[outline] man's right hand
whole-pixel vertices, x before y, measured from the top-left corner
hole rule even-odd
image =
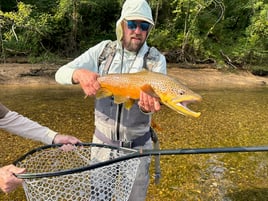
[[[97,92],[100,87],[100,85],[97,79],[99,76],[100,75],[96,73],[85,69],[79,69],[75,70],[72,77],[74,85],[75,84],[80,84],[86,96],[96,95]]]
[[[13,165],[8,165],[1,168],[0,169],[0,187],[3,192],[7,193],[12,191],[18,187],[18,186],[22,184],[23,180],[22,179],[18,179],[14,174],[20,174],[25,172],[26,171],[25,168],[19,168]]]

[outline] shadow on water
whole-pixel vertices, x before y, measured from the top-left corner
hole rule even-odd
[[[268,88],[243,90],[238,89],[218,90],[203,90],[197,91],[203,98],[202,103],[190,105],[193,110],[202,112],[202,116],[197,119],[180,115],[163,106],[161,111],[153,115],[153,120],[163,129],[158,132],[161,149],[194,148],[200,148],[246,146],[268,145],[268,126],[267,122],[268,116]],[[201,200],[208,201],[241,201],[268,200],[268,153],[229,153],[224,154],[193,155],[167,156],[161,156],[161,164],[162,176],[159,185],[154,185],[154,165],[151,166],[151,182],[148,193],[147,201]],[[12,109],[57,131],[74,135],[84,142],[91,142],[94,126],[94,98],[83,99],[84,95],[80,88],[76,87],[49,86],[44,88],[18,87],[17,88],[0,86],[0,101]],[[2,166],[10,163],[28,151],[42,144],[13,135],[0,130],[0,165]],[[25,201],[24,191],[20,188],[14,192],[8,195],[0,193],[0,200],[15,201]]]
[[[225,196],[230,198],[230,200],[234,200],[249,201],[264,201],[268,200],[268,188],[252,188],[254,189],[249,189],[242,191],[240,191],[228,194]]]

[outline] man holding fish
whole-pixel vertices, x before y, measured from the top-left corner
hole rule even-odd
[[[147,46],[146,40],[154,24],[151,8],[146,0],[126,0],[123,6],[120,19],[116,22],[116,32],[117,40],[113,42],[109,40],[101,42],[88,50],[74,60],[60,68],[57,72],[55,77],[57,82],[63,84],[80,84],[86,96],[96,95],[95,112],[95,130],[93,138],[93,143],[100,143],[139,149],[151,149],[152,145],[150,123],[151,125],[151,114],[160,110],[161,106],[160,101],[164,104],[171,100],[164,100],[168,96],[163,96],[163,101],[157,90],[152,87],[152,83],[144,83],[139,86],[134,87],[135,82],[124,82],[125,76],[136,74],[142,76],[135,79],[147,77],[146,72],[140,72],[144,69],[162,74],[166,74],[166,59],[156,48]],[[140,165],[132,191],[129,198],[130,201],[145,201],[147,189],[149,184],[149,173],[150,157],[142,157]],[[99,151],[95,157],[98,158],[106,154]],[[112,80],[104,80],[108,76],[114,76]],[[158,82],[156,77],[153,82]],[[176,100],[175,105],[180,103]],[[116,77],[120,75],[123,77]]]

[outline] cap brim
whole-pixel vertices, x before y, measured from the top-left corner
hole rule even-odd
[[[154,22],[150,20],[147,18],[146,18],[139,16],[133,16],[129,17],[125,17],[124,19],[129,20],[138,20],[145,21],[151,24],[152,25],[154,25]]]

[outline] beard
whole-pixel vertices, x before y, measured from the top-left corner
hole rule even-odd
[[[128,39],[124,38],[123,41],[123,45],[126,50],[133,52],[138,52],[139,50],[143,45],[145,41],[146,40],[142,40],[140,37],[134,36],[132,36]]]

